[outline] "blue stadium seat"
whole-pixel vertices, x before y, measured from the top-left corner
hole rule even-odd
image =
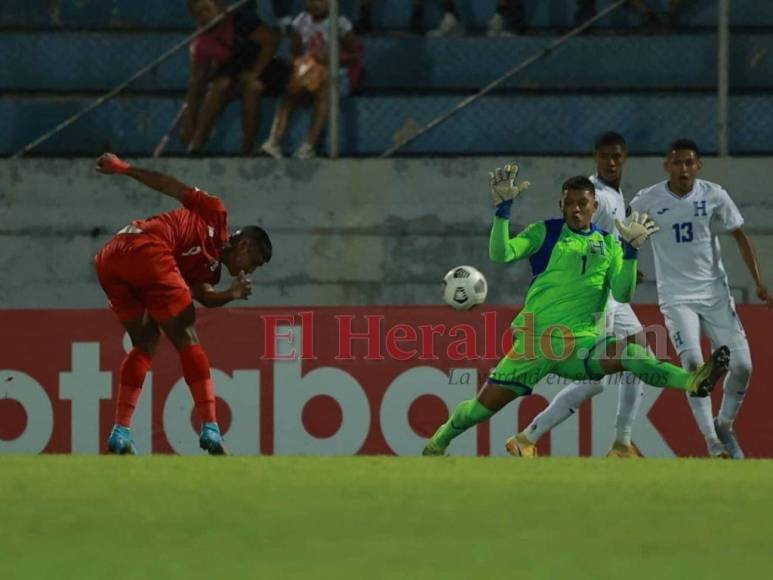
[[[574,16],[577,4],[575,0],[525,0],[526,23],[528,28],[570,28],[574,26]],[[409,27],[412,0],[372,0],[371,17],[377,28],[400,29]],[[773,25],[773,3],[754,0],[734,0],[731,4],[731,25],[753,27]],[[466,26],[470,28],[485,28],[494,11],[496,0],[456,0],[456,5]],[[717,17],[716,2],[701,1],[687,7],[682,12],[680,26],[690,28],[717,27]],[[639,14],[633,10],[623,8],[602,19],[595,26],[602,28],[636,28],[640,22]],[[441,12],[437,2],[426,0],[425,26],[434,26],[440,18]],[[663,11],[667,8],[669,0],[648,0],[648,4],[657,10]],[[599,11],[610,3],[597,0],[597,7]],[[356,9],[352,13],[356,18]]]
[[[578,37],[558,53],[529,67],[502,87],[521,92],[496,93],[474,103],[452,119],[405,148],[405,154],[587,154],[587,142],[600,131],[612,127],[623,129],[635,154],[661,154],[663,144],[680,135],[693,135],[708,153],[716,152],[716,70],[715,3],[703,2],[686,9],[685,24],[707,29],[667,36],[601,34]],[[0,27],[15,28],[0,35],[0,53],[5,59],[0,71],[0,122],[5,129],[0,135],[0,156],[12,153],[92,101],[85,93],[107,91],[187,36],[193,27],[184,2],[79,0],[4,0],[0,6]],[[376,155],[388,148],[397,134],[435,118],[459,102],[463,93],[475,91],[550,43],[556,36],[534,35],[502,39],[475,36],[450,39],[431,39],[415,36],[372,35],[365,38],[365,94],[341,100],[341,139],[343,155]],[[128,153],[149,154],[178,110],[188,79],[188,52],[182,49],[131,87],[129,93],[109,102],[40,147],[37,154],[94,154],[111,147]],[[770,144],[760,120],[773,117],[773,105],[765,93],[773,87],[773,61],[764,56],[773,52],[773,36],[754,30],[735,30],[731,43],[731,87],[738,90],[730,100],[730,143],[733,154],[770,153]],[[526,0],[530,23],[539,27],[571,27],[576,0]],[[239,107],[229,106],[208,145],[209,154],[234,154],[240,147]],[[373,23],[388,29],[407,28],[413,0],[372,0]],[[773,2],[733,1],[734,24],[758,28],[773,25]],[[492,12],[495,0],[458,0],[466,24],[483,28]],[[288,153],[302,141],[309,124],[308,110],[297,115],[288,136]],[[602,25],[623,28],[636,26],[639,18],[629,10],[620,10]],[[275,110],[276,100],[263,99],[260,135],[265,138]],[[434,25],[441,15],[438,3],[427,0],[426,26]],[[342,11],[356,15],[356,0],[342,0]],[[272,21],[271,2],[259,2],[266,19]],[[177,138],[170,143],[169,153],[184,153]],[[668,0],[651,0],[663,8]],[[42,34],[34,28],[56,28]],[[297,11],[304,0],[294,0]]]
[[[624,127],[632,152],[639,154],[661,154],[664,146],[677,136],[690,135],[698,141],[707,153],[717,152],[716,96],[702,93],[677,96],[662,93],[647,95],[525,96],[494,96],[485,98],[462,111],[456,118],[421,137],[404,150],[408,154],[587,154],[588,142],[603,129]],[[110,148],[134,154],[149,154],[168,126],[181,102],[173,97],[121,97],[104,105],[42,146],[38,153],[53,155],[95,154]],[[379,155],[392,144],[394,135],[411,123],[425,123],[457,103],[456,97],[355,97],[342,101],[342,152],[346,155]],[[0,154],[10,154],[87,104],[88,100],[65,98],[17,98],[0,100],[0,122],[5,129],[0,135]],[[773,117],[773,101],[762,96],[739,96],[731,98],[730,141],[735,154],[769,153],[770,145],[766,131],[759,131],[759,119]],[[239,109],[234,104],[227,109],[206,151],[216,154],[232,154],[238,152],[240,140]],[[300,143],[308,126],[308,112],[304,111],[296,117],[287,140],[288,152]],[[265,139],[275,108],[275,101],[267,98],[263,103],[260,136]],[[168,152],[181,153],[183,148],[174,138]]]
[[[707,88],[717,85],[715,36],[696,34],[664,37],[652,36],[590,36],[577,38],[563,50],[531,66],[507,83],[507,87],[521,89],[620,89]],[[10,90],[80,91],[109,90],[184,38],[181,33],[154,33],[142,35],[124,32],[103,33],[91,32],[48,33],[16,32],[0,35],[0,53],[5,56],[4,66],[0,68],[0,86]],[[429,89],[476,90],[547,45],[554,37],[528,37],[508,39],[469,38],[437,39],[410,37],[401,38],[380,36],[365,38],[365,88],[370,89],[404,89],[413,91]],[[773,52],[773,36],[761,33],[734,34],[731,46],[731,80],[733,88],[773,88],[773,59],[759,57]],[[189,72],[187,51],[183,49],[132,86],[130,90],[185,90]],[[663,72],[674,70],[669,79]],[[678,67],[666,66],[677,61]]]
[[[58,28],[132,28],[189,29],[193,26],[184,0],[56,0],[4,0],[0,5],[0,27]],[[573,25],[576,0],[526,0],[527,22],[531,28],[558,27],[566,28]],[[385,29],[406,29],[409,24],[413,0],[372,0],[372,19],[375,27]],[[754,0],[734,0],[731,4],[731,24],[737,26],[773,26],[773,2]],[[492,14],[495,0],[455,0],[466,24],[472,28],[483,28]],[[681,24],[686,27],[715,27],[717,22],[716,2],[697,2],[685,9]],[[626,28],[638,26],[639,18],[634,11],[621,9],[599,22],[598,27]],[[434,26],[440,18],[440,9],[434,0],[426,0],[425,26]],[[274,21],[271,1],[261,0],[258,4],[260,13],[269,23]],[[341,0],[342,13],[357,19],[357,2],[353,0]],[[669,0],[648,0],[652,6],[663,10]],[[300,12],[304,0],[294,0],[292,14]],[[606,2],[598,2],[599,9],[604,7]]]
[[[105,0],[61,0],[53,2],[49,0],[4,0],[0,5],[0,22],[4,26],[29,27],[84,28],[193,28],[193,23],[184,0],[161,1],[153,0],[135,0],[127,1]]]

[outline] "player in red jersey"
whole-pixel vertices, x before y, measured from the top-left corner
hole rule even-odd
[[[215,391],[206,354],[199,342],[194,326],[195,314],[192,299],[207,307],[219,307],[237,299],[245,300],[251,293],[251,282],[247,275],[270,260],[272,252],[270,238],[258,225],[245,227],[229,235],[226,209],[220,199],[161,173],[132,166],[109,152],[98,158],[96,171],[106,174],[124,174],[180,202],[182,208],[131,223],[116,234],[100,251],[94,259],[97,276],[113,310],[130,336],[133,347],[121,364],[115,424],[108,440],[108,452],[120,454],[136,454],[130,431],[131,419],[162,330],[178,351],[185,379],[191,391],[202,424],[200,447],[215,456],[226,453],[215,412]],[[234,278],[229,290],[217,291],[213,286],[219,281],[223,264]]]

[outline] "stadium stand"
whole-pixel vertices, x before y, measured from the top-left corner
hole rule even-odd
[[[658,153],[676,134],[693,134],[711,154],[716,146],[716,5],[698,2],[684,12],[679,33],[669,36],[636,34],[637,14],[621,9],[599,23],[594,33],[574,39],[562,50],[519,74],[493,96],[485,97],[402,151],[407,154],[583,154],[591,137],[611,125],[627,133],[634,154]],[[94,0],[6,0],[0,7],[0,52],[5,58],[0,73],[0,121],[6,129],[0,136],[0,154],[9,155],[126,78],[193,30],[184,2],[98,2]],[[385,34],[364,36],[366,74],[362,93],[342,100],[341,153],[349,156],[378,155],[392,144],[394,135],[408,124],[424,124],[546,45],[573,22],[575,0],[527,3],[528,36],[490,39],[480,35],[457,38],[429,38],[398,34],[409,27],[411,1],[372,1],[371,22]],[[187,52],[182,50],[129,88],[126,93],[101,107],[42,146],[36,154],[94,155],[112,144],[131,154],[150,154],[182,102],[188,75]],[[772,116],[773,62],[764,56],[773,53],[773,4],[739,0],[732,2],[730,141],[732,154],[758,154],[772,151],[764,132],[747,130]],[[224,114],[206,151],[213,154],[233,154],[239,150],[239,111],[233,104]],[[495,0],[457,3],[469,29],[483,30]],[[291,147],[300,142],[307,128],[308,113],[299,114],[287,139]],[[259,139],[267,135],[276,101],[265,99]],[[678,74],[664,81],[663,62],[679,60]],[[356,17],[356,1],[342,2],[343,11]],[[273,22],[269,1],[260,4],[264,19]],[[174,138],[167,152],[182,153],[182,145]],[[428,2],[427,19],[439,17],[439,10]],[[549,127],[537,120],[551,118]]]

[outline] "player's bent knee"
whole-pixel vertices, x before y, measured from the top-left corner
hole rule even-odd
[[[173,344],[177,350],[181,350],[199,342],[194,326],[195,322],[195,307],[191,304],[178,314],[159,323],[164,332]]]
[[[728,369],[730,374],[739,381],[746,382],[750,379],[752,371],[752,363],[750,353],[747,349],[741,349],[743,350],[731,351],[730,357],[730,361]]]
[[[196,313],[195,308],[192,304],[188,304],[180,313],[169,319],[171,321],[182,327],[192,327],[195,323],[196,317]]]
[[[137,348],[149,355],[153,356],[157,347],[160,337],[160,331],[156,322],[146,316],[142,316],[135,320],[124,321],[123,325],[129,336],[133,347]]]
[[[587,386],[586,394],[588,399],[594,397],[603,392],[604,388],[603,384],[599,381],[588,381]]]
[[[199,343],[197,335],[193,326],[187,327],[182,327],[172,324],[164,326],[164,332],[177,350],[181,351],[191,346]]]
[[[152,357],[155,353],[159,343],[161,334],[159,328],[154,324],[148,326],[143,335],[137,342],[133,342],[134,346],[141,349],[147,354]]]
[[[487,381],[476,397],[481,404],[492,412],[497,412],[517,397],[521,396],[517,391],[517,389],[509,388]]]
[[[701,351],[697,349],[688,349],[679,354],[682,366],[685,370],[694,371],[704,363]]]

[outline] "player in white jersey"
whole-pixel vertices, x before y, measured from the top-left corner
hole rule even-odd
[[[643,394],[641,381],[629,372],[605,378],[601,381],[587,381],[568,385],[553,399],[548,407],[541,413],[522,431],[515,436],[513,449],[516,455],[527,457],[536,456],[536,443],[540,437],[572,415],[584,401],[602,392],[604,384],[619,384],[619,394],[616,427],[616,439],[608,455],[616,457],[636,457],[640,456],[631,440],[632,427]],[[626,145],[623,136],[614,132],[606,132],[597,139],[594,148],[594,160],[597,172],[589,178],[595,186],[598,208],[593,216],[593,223],[600,229],[618,235],[615,220],[623,221],[625,217],[625,202],[621,188],[622,171],[626,158]],[[610,296],[606,311],[606,323],[607,333],[646,346],[646,339],[641,325],[629,304],[619,303]]]
[[[631,210],[651,215],[658,220],[660,231],[652,236],[659,304],[672,342],[685,368],[694,369],[703,362],[700,344],[701,328],[714,345],[725,344],[731,349],[729,373],[725,381],[721,407],[717,418],[712,418],[711,398],[687,398],[699,428],[705,438],[710,456],[743,458],[743,453],[732,427],[748,387],[752,367],[749,346],[730,293],[726,274],[722,263],[717,232],[731,232],[755,283],[758,297],[773,308],[773,300],[762,280],[757,260],[749,238],[742,229],[744,220],[734,202],[720,185],[696,178],[703,166],[697,145],[691,140],[681,139],[673,143],[664,164],[669,179],[640,191],[631,202]]]

